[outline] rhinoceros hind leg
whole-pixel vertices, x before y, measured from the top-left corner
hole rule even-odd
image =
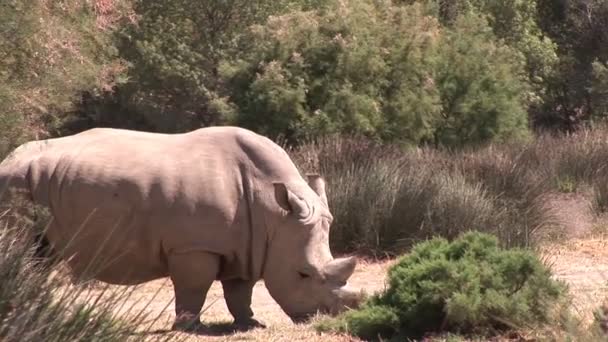
[[[201,331],[203,328],[199,316],[209,289],[218,274],[220,261],[218,256],[209,253],[201,252],[191,252],[189,253],[169,255],[168,260],[170,277],[174,286],[175,296],[175,307],[176,317],[173,326],[173,330],[192,331]]]
[[[260,327],[265,329],[265,325],[253,319],[253,312],[251,308],[252,293],[255,282],[253,281],[235,279],[233,280],[226,280],[222,281],[225,300],[228,308],[234,319],[234,324],[237,330],[247,330]]]

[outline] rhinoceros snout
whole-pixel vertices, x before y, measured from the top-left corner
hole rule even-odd
[[[367,294],[362,290],[358,290],[345,286],[340,288],[333,291],[333,292],[337,299],[335,304],[331,309],[330,307],[329,313],[335,315],[349,309],[355,309],[359,307],[363,301],[367,298]]]
[[[331,291],[333,299],[331,304],[327,305],[324,305],[316,310],[316,312],[303,313],[293,314],[295,313],[288,314],[293,323],[297,324],[309,322],[312,317],[317,313],[324,314],[328,314],[334,316],[339,314],[347,310],[358,308],[367,297],[366,291],[360,290],[356,290],[346,286],[339,288]]]
[[[302,315],[291,315],[290,318],[294,324],[299,324],[308,323],[313,316],[313,314],[306,314]]]

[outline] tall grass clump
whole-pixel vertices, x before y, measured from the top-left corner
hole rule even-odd
[[[603,126],[595,129],[584,129],[574,133],[563,136],[554,136],[548,135],[540,136],[530,148],[535,150],[548,175],[547,178],[553,179],[554,183],[565,179],[569,179],[573,180],[579,184],[592,184],[596,177],[608,173],[608,139],[606,139],[608,132],[608,127]]]
[[[531,148],[537,151],[538,158],[545,167],[546,176],[558,191],[562,190],[559,184],[570,183],[574,185],[575,191],[589,197],[597,214],[603,214],[608,208],[608,126],[604,125],[593,129],[587,128],[571,134],[559,137],[547,135],[541,136]]]
[[[548,199],[554,189],[552,180],[548,177],[542,161],[536,151],[532,149],[530,144],[512,143],[513,144],[489,145],[478,149],[452,152],[449,157],[454,168],[464,175],[469,182],[479,184],[487,191],[493,195],[497,207],[501,208],[505,214],[505,224],[515,245],[529,245],[534,241],[535,233],[542,228],[557,227],[560,223],[548,206]]]
[[[551,278],[550,272],[530,250],[500,248],[497,238],[487,234],[469,231],[450,242],[442,238],[435,238],[415,246],[410,254],[403,257],[388,270],[388,288],[383,292],[372,296],[361,308],[344,313],[336,318],[319,322],[318,328],[322,330],[335,330],[349,333],[367,340],[385,339],[406,340],[410,338],[418,338],[427,334],[449,332],[467,335],[490,336],[510,331],[542,327],[552,319],[563,298],[565,286]]]
[[[126,305],[133,288],[114,289],[109,286],[95,290],[79,285],[68,285],[60,279],[57,271],[58,265],[44,265],[34,262],[34,254],[35,246],[29,244],[24,231],[3,225],[0,231],[0,341],[111,341],[144,340],[145,331],[136,331],[149,322],[144,308],[136,310]]]
[[[461,151],[455,152],[426,148],[415,148],[407,149],[394,145],[384,145],[361,138],[346,137],[329,137],[291,150],[292,157],[304,172],[318,172],[328,180],[328,196],[334,219],[331,241],[337,251],[367,251],[373,254],[385,253],[396,254],[402,252],[418,240],[438,235],[451,238],[465,231],[474,230],[496,234],[505,245],[526,246],[530,244],[535,230],[549,222],[549,217],[543,207],[542,195],[547,191],[538,174],[517,166],[526,160],[515,148],[507,148],[501,154],[491,150],[482,153]]]
[[[594,211],[598,214],[605,214],[608,210],[608,172],[605,174],[603,173],[596,176],[592,181],[592,196],[591,201]]]

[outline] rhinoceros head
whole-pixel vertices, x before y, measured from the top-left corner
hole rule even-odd
[[[263,276],[270,294],[287,314],[295,321],[303,320],[318,312],[336,314],[349,307],[356,307],[361,299],[360,293],[349,289],[346,285],[356,266],[355,257],[334,259],[329,249],[329,231],[333,218],[328,208],[324,182],[320,176],[309,176],[309,183],[295,184],[274,183],[275,200],[284,211],[273,233],[268,248],[268,254]]]

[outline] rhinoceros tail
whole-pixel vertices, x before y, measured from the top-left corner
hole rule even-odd
[[[20,194],[25,195],[26,198],[31,198],[31,189],[27,177],[31,158],[28,157],[26,152],[27,148],[24,144],[14,151],[0,163],[0,205],[4,206],[5,202],[9,200],[11,192],[15,191]]]
[[[34,142],[22,145],[13,151],[10,155],[0,162],[0,221],[5,221],[6,226],[18,227],[20,221],[19,217],[23,214],[20,209],[25,202],[18,202],[23,200],[32,203],[32,192],[28,178],[29,170],[31,163],[36,157],[40,151],[40,147]],[[34,254],[38,264],[43,264],[46,262],[51,262],[55,260],[56,255],[42,229],[32,229],[31,234],[32,241],[35,245],[35,249]],[[0,228],[4,228],[3,224]]]

